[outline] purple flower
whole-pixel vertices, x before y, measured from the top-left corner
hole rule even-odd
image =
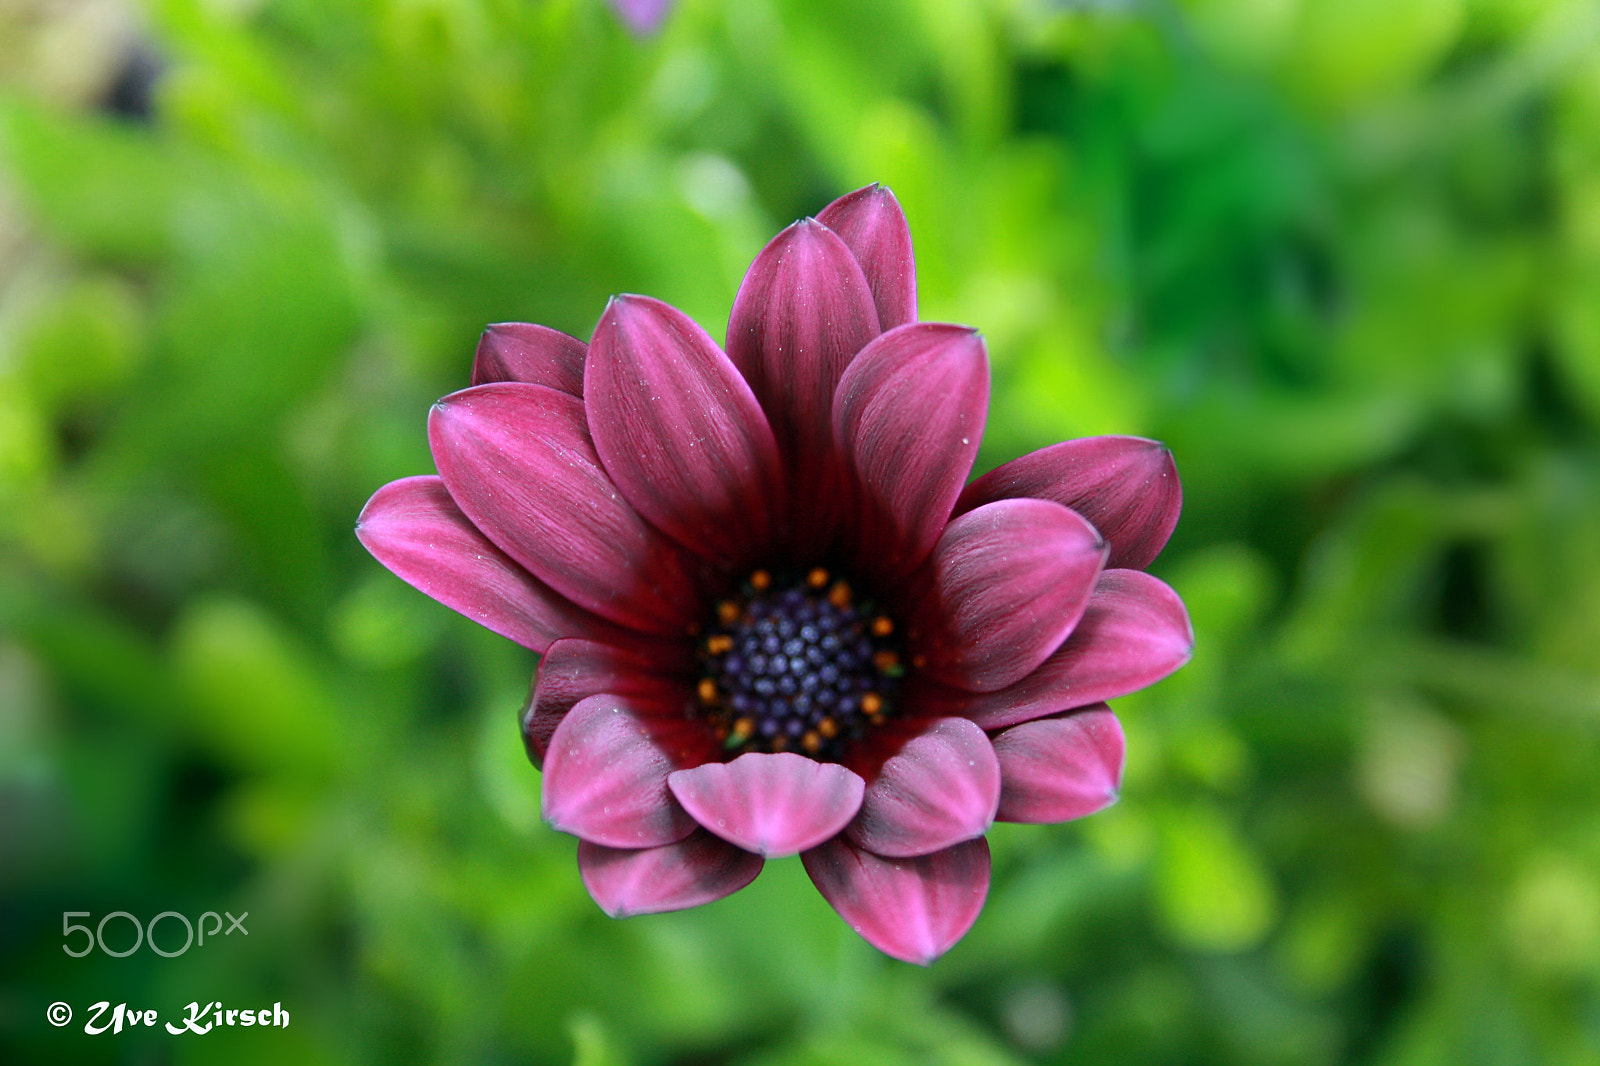
[[[632,32],[639,35],[647,35],[654,34],[665,20],[672,5],[672,0],[610,0],[611,6]]]
[[[867,940],[892,957],[926,964],[950,948],[977,919],[990,881],[986,831],[995,819],[1045,824],[1081,817],[1112,803],[1120,782],[1124,737],[1105,700],[1156,682],[1187,661],[1194,639],[1183,604],[1169,587],[1143,572],[1175,527],[1182,496],[1170,452],[1150,440],[1107,436],[1054,444],[966,484],[987,416],[988,365],[981,337],[966,327],[917,322],[911,235],[893,194],[870,185],[783,231],[757,256],[734,302],[726,351],[677,309],[644,296],[613,298],[587,344],[539,325],[492,325],[480,341],[471,387],[438,401],[428,427],[439,475],[401,479],[378,490],[361,515],[356,533],[378,560],[426,594],[543,656],[521,725],[530,758],[543,769],[544,818],[577,838],[581,877],[597,904],[616,917],[712,902],[750,883],[767,858],[798,854],[824,898]]]

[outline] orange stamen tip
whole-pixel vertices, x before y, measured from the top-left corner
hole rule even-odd
[[[825,717],[818,723],[817,730],[823,737],[831,739],[838,734],[838,726],[835,720],[830,717]]]
[[[883,709],[883,699],[878,693],[870,692],[862,696],[860,703],[860,710],[869,716],[878,715]]]
[[[697,688],[697,694],[702,703],[713,704],[717,701],[717,687],[715,681],[710,678],[704,678],[699,681]]]
[[[802,746],[809,753],[815,753],[821,748],[821,738],[816,731],[806,731],[802,737]]]
[[[894,628],[892,620],[886,616],[878,616],[872,620],[870,630],[873,635],[879,637],[884,637],[890,635]]]
[[[724,624],[731,624],[739,619],[741,610],[738,604],[730,600],[719,601],[716,608],[719,620]]]
[[[828,594],[828,600],[835,608],[843,609],[851,604],[851,590],[849,584],[841,580],[834,583]]]
[[[894,651],[884,650],[874,654],[873,659],[874,666],[881,672],[890,670],[899,664],[898,656]]]
[[[770,587],[772,579],[770,573],[764,570],[758,569],[751,574],[750,579],[751,586],[757,591],[764,591]]]
[[[820,566],[811,570],[807,577],[807,583],[814,588],[820,588],[827,584],[829,577],[828,571]]]
[[[706,643],[706,651],[713,655],[722,655],[733,648],[733,640],[729,635],[719,634],[709,638]]]
[[[754,721],[747,717],[738,719],[734,724],[731,733],[731,735],[742,741],[748,738],[754,731]]]

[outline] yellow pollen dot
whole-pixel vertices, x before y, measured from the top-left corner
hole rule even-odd
[[[731,624],[739,619],[741,612],[739,605],[731,600],[719,601],[716,608],[719,620],[724,624]]]
[[[735,721],[732,728],[731,734],[737,741],[744,742],[754,731],[754,721],[746,716]]]
[[[885,637],[889,635],[893,632],[894,627],[891,619],[886,616],[878,616],[872,620],[870,628],[872,635],[879,637]]]
[[[807,584],[814,588],[821,588],[826,585],[829,579],[828,570],[818,567],[811,570],[807,577]]]
[[[875,716],[881,713],[883,706],[883,699],[877,692],[867,692],[860,700],[860,710],[869,716]]]
[[[808,731],[803,734],[801,740],[803,748],[809,753],[815,754],[821,747],[821,738],[816,731]]]
[[[849,584],[841,580],[834,583],[828,594],[828,600],[834,607],[842,609],[849,606],[851,602],[851,590]]]
[[[713,655],[722,655],[733,648],[733,640],[729,635],[719,634],[708,638],[706,645],[707,652]]]
[[[781,734],[777,735],[779,736],[774,737],[771,743],[771,750],[775,753],[786,751],[787,746],[787,737]]]
[[[823,737],[831,739],[838,734],[838,726],[835,720],[831,717],[825,717],[818,723],[817,730]]]
[[[750,579],[751,586],[757,591],[764,591],[770,587],[772,581],[770,573],[764,570],[758,569],[751,574]]]
[[[702,703],[713,704],[717,702],[717,689],[715,681],[710,678],[703,678],[698,682],[697,693]]]
[[[890,650],[883,650],[874,654],[873,663],[876,669],[882,673],[893,669],[899,664],[898,654]]]

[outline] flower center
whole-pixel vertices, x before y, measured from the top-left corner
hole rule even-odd
[[[824,761],[836,761],[849,743],[893,713],[892,700],[904,671],[892,620],[856,597],[849,583],[818,567],[793,580],[775,580],[767,570],[753,571],[737,596],[721,600],[700,647],[701,674],[696,694],[720,741],[729,752],[795,750]]]

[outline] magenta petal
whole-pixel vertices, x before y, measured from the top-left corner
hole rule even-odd
[[[1112,547],[1107,567],[1143,569],[1161,552],[1176,525],[1183,500],[1181,487],[1171,452],[1157,441],[1125,436],[1104,436],[1072,440],[1049,446],[997,467],[967,486],[955,508],[958,514],[1004,498],[1031,497],[1052,500],[1078,511],[1096,527]]]
[[[857,774],[836,763],[820,763],[794,753],[770,753],[749,752],[726,764],[710,763],[673,773],[667,780],[672,793],[700,825],[735,845],[771,859],[803,851],[838,833],[858,813],[865,784]]]
[[[438,476],[416,476],[389,483],[377,491],[357,518],[356,537],[381,563],[415,588],[490,630],[541,653],[559,636],[577,634],[605,637],[619,633],[616,627],[580,608],[538,580],[485,538],[458,508]]]
[[[762,871],[763,859],[699,829],[679,842],[652,848],[616,849],[581,840],[578,846],[578,860],[583,883],[596,903],[611,917],[616,918],[686,909],[718,900],[748,885]]]
[[[853,844],[882,856],[905,857],[928,854],[983,835],[994,820],[1001,789],[1001,768],[986,734],[966,718],[942,718],[929,723],[927,730],[906,742],[897,753],[885,761],[877,777],[866,788],[860,812],[844,833]]]
[[[875,184],[840,197],[818,214],[817,219],[838,234],[860,263],[871,289],[881,327],[884,331],[916,320],[916,279],[911,235],[906,219],[894,195],[887,189]]]
[[[1025,677],[1054,652],[1078,623],[1093,593],[1107,549],[1094,528],[1072,510],[1045,500],[1015,499],[989,504],[950,522],[926,567],[911,579],[913,640],[931,678],[975,692],[994,691]]]
[[[1095,813],[1115,802],[1123,771],[1124,739],[1120,723],[1105,703],[1059,716],[1030,721],[1002,731],[993,738],[993,746],[1000,763],[1003,780],[998,818],[1004,821],[1040,824],[1063,822]]]
[[[608,474],[641,515],[688,549],[731,567],[742,567],[766,543],[779,461],[772,432],[749,386],[709,335],[680,311],[652,298],[621,295],[610,302],[593,335],[585,374],[584,397],[595,446]]]
[[[844,241],[825,225],[810,219],[794,223],[774,238],[758,256],[744,278],[732,308],[728,330],[727,354],[749,383],[767,415],[789,467],[816,475],[831,452],[830,411],[836,385],[854,356],[880,332],[873,296],[859,262]]]
[[[859,536],[875,571],[891,579],[920,564],[938,538],[969,473],[983,434],[989,391],[988,364],[981,336],[966,327],[914,322],[883,334],[863,351],[842,377],[834,401],[834,434],[838,447],[851,461],[863,497]]]
[[[580,700],[602,693],[667,702],[686,691],[678,672],[688,664],[688,656],[680,643],[636,641],[609,643],[580,639],[563,639],[552,642],[539,664],[531,697],[522,717],[522,734],[531,762],[541,768],[550,738],[562,719]]]
[[[967,841],[939,852],[914,858],[882,858],[837,838],[802,854],[804,867],[821,894],[859,935],[885,954],[907,962],[926,966],[947,951],[969,930],[983,907],[990,881],[989,848],[984,838]]]
[[[1152,685],[1181,667],[1191,656],[1195,638],[1184,606],[1177,594],[1163,582],[1139,570],[1107,570],[1102,573],[1083,616],[1069,638],[1037,669],[1011,686],[981,695],[957,697],[961,706],[946,709],[973,719],[981,727],[990,731],[1072,708],[1098,703]]]
[[[546,754],[542,787],[543,816],[555,828],[592,842],[619,848],[653,847],[681,840],[695,829],[695,822],[672,796],[667,786],[667,777],[685,763],[671,754],[673,731],[642,701],[604,694],[581,700],[555,729]]]
[[[589,438],[582,401],[544,386],[497,382],[464,390],[437,402],[429,418],[429,434],[435,460],[451,496],[480,530],[533,574],[576,603],[618,623],[652,633],[679,636],[700,605],[692,558],[642,519],[608,478]]]
[[[519,382],[546,386],[576,397],[582,398],[586,345],[574,337],[547,327],[526,323],[501,323],[488,326],[480,338],[472,372],[471,385],[478,385],[496,382]]]

